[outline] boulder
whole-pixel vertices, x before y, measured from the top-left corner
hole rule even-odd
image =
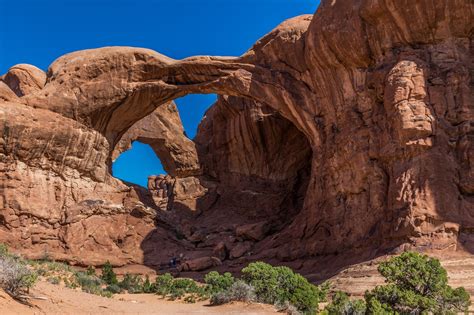
[[[249,254],[249,252],[252,248],[254,243],[246,241],[248,242],[240,242],[235,245],[230,251],[229,256],[230,259],[234,259],[239,258],[245,255]]]
[[[217,257],[218,258],[222,261],[223,261],[227,258],[228,252],[227,253],[227,248],[224,242],[219,242],[213,249],[213,256]]]
[[[184,262],[179,266],[179,270],[182,271],[202,271],[210,268],[213,267],[221,265],[222,263],[220,259],[216,257],[200,257],[202,258],[191,259],[193,260],[188,260]]]
[[[249,224],[243,225],[236,228],[236,236],[248,240],[259,241],[263,239],[267,234],[270,229],[270,226],[268,222],[258,222],[260,223]]]

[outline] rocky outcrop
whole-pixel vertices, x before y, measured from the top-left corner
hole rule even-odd
[[[8,72],[4,75],[2,80],[8,85],[15,94],[19,97],[36,92],[42,89],[46,82],[46,74],[40,69],[34,66],[26,64],[19,64],[10,68]]]
[[[474,251],[473,146],[473,4],[468,0],[452,1],[324,0],[314,16],[302,16],[286,21],[256,43],[247,53],[237,58],[199,56],[177,61],[143,48],[111,47],[77,52],[63,56],[50,65],[44,87],[36,74],[7,74],[0,83],[1,144],[0,149],[2,200],[0,241],[6,241],[24,252],[44,250],[68,260],[79,255],[82,263],[97,263],[112,255],[117,263],[141,262],[157,266],[184,252],[189,261],[208,261],[215,254],[233,260],[229,265],[235,266],[255,258],[288,262],[305,272],[340,254],[349,259],[365,259],[389,252],[411,248],[438,251]],[[135,139],[151,144],[170,175],[149,178],[149,192],[125,184],[110,176],[111,161]],[[186,138],[172,100],[190,93],[216,93],[221,95],[204,117],[194,142]],[[31,82],[40,82],[34,89]]]
[[[154,228],[153,213],[139,199],[135,188],[127,186],[108,175],[107,163],[107,142],[95,132],[72,120],[46,110],[34,109],[19,103],[4,102],[0,105],[2,138],[0,149],[0,170],[2,174],[1,189],[2,203],[0,237],[3,242],[13,243],[15,248],[26,252],[33,257],[42,257],[46,255],[79,263],[102,263],[104,257],[118,263],[126,261],[132,261],[141,254],[139,248],[143,237]],[[151,213],[136,217],[135,212]],[[97,252],[97,247],[105,250]]]

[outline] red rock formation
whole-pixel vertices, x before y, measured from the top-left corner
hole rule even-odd
[[[112,153],[112,159],[114,160],[123,152],[131,148],[131,143],[136,140],[146,144],[149,144],[161,161],[166,172],[172,176],[178,176],[183,177],[200,174],[200,167],[194,142],[186,137],[178,112],[177,108],[173,101],[162,105],[158,106],[154,112],[137,122],[123,135]]]
[[[401,249],[474,251],[473,82],[473,3],[467,0],[417,1],[363,0],[324,0],[314,17],[302,16],[284,22],[240,58],[195,57],[177,61],[143,48],[112,47],[77,52],[61,57],[51,65],[43,88],[39,73],[9,71],[0,84],[0,170],[2,177],[0,239],[29,254],[47,250],[59,258],[89,264],[113,258],[116,264],[135,262],[157,265],[182,252],[191,262],[212,261],[212,256],[228,257],[238,263],[257,258],[305,262],[297,267],[310,272],[314,260],[342,253],[361,259]],[[150,143],[173,177],[150,177],[148,193],[114,179],[110,173],[111,161],[135,139]],[[217,93],[222,95],[204,117],[194,144],[182,134],[182,127],[171,100],[189,93]]]
[[[14,66],[10,68],[8,72],[4,75],[3,80],[19,98],[28,94],[36,92],[40,90],[44,87],[46,80],[46,74],[41,70],[34,66],[26,64],[20,64]]]

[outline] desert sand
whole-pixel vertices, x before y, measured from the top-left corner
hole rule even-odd
[[[209,302],[198,302],[194,304],[187,304],[181,301],[170,301],[162,299],[158,295],[148,294],[117,294],[112,298],[107,298],[56,285],[51,284],[45,281],[40,281],[31,291],[31,295],[37,298],[29,300],[31,306],[22,304],[14,300],[4,292],[0,290],[0,314],[5,315],[27,315],[46,314],[50,315],[59,314],[63,315],[70,314],[78,315],[87,314],[112,314],[116,315],[123,314],[134,314],[138,315],[159,314],[252,314],[258,315],[279,314],[271,305],[255,304],[235,303],[219,306],[209,306]]]

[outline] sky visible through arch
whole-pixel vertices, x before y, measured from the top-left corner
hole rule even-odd
[[[240,56],[260,38],[286,19],[303,14],[313,14],[319,4],[319,0],[42,0],[26,0],[20,1],[0,0],[0,18],[2,25],[0,32],[0,75],[6,73],[11,66],[20,63],[32,64],[44,70],[57,58],[72,51],[109,46],[130,46],[150,48],[175,59],[196,55]],[[134,142],[132,149],[122,154],[113,165],[114,176],[146,187],[147,176],[164,172],[159,161],[149,146]],[[191,95],[176,101],[187,134],[191,139],[195,135],[197,126],[205,111],[216,99],[216,95]]]

